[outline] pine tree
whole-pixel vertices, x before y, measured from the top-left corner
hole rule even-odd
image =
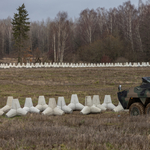
[[[13,34],[15,45],[14,45],[16,49],[17,52],[18,62],[21,62],[22,60],[23,55],[24,51],[27,48],[25,48],[27,44],[27,40],[29,39],[28,34],[29,29],[30,31],[30,22],[28,22],[29,18],[27,18],[28,14],[24,4],[22,4],[22,6],[17,9],[18,13],[14,13],[14,19],[12,19],[12,22],[11,22],[13,26],[12,31],[13,29]]]

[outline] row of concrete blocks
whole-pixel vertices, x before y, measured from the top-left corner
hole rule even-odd
[[[124,63],[96,63],[98,64],[94,63],[69,63],[71,64],[67,63],[43,63],[45,64],[41,63],[35,63],[35,64],[33,63],[29,64],[31,63],[23,64],[25,63],[21,64],[20,63],[16,64],[14,63],[12,64],[13,63],[7,64],[0,64],[0,68],[6,69],[11,68],[44,68],[53,67],[57,68],[61,67],[66,68],[66,67],[75,68],[90,67],[150,67],[150,66],[149,62],[144,62],[140,63],[140,62],[135,63],[137,62],[131,63],[132,62],[128,62]]]
[[[80,110],[80,113],[85,115],[91,113],[101,113],[99,112],[104,111],[107,109],[113,110],[115,112],[123,111],[124,110],[120,103],[119,103],[117,107],[116,106],[112,104],[111,97],[110,95],[105,95],[104,101],[102,105],[100,103],[99,95],[94,95],[92,100],[91,96],[86,96],[85,99],[85,106],[83,105],[79,102],[77,94],[72,94],[70,104],[68,105],[66,105],[64,97],[58,97],[57,105],[55,98],[50,98],[49,101],[48,105],[46,104],[44,96],[39,96],[38,103],[35,107],[33,106],[32,99],[30,98],[26,98],[25,103],[23,108],[21,108],[20,104],[18,99],[13,99],[13,97],[12,96],[8,96],[6,105],[2,108],[0,110],[0,115],[3,115],[5,112],[7,117],[13,117],[17,115],[25,115],[29,112],[36,113],[40,113],[41,111],[43,115],[62,115],[65,113],[71,113],[75,110]]]

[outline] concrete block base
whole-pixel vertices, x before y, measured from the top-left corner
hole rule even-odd
[[[72,94],[71,99],[71,101],[69,105],[67,106],[69,107],[73,110],[82,110],[84,106],[80,103],[79,102],[77,95],[78,94]]]
[[[48,106],[45,101],[45,97],[43,96],[39,96],[38,103],[39,104],[35,107],[41,111],[44,111]]]
[[[47,115],[63,115],[64,114],[64,110],[63,112],[60,108],[57,107],[56,103],[55,98],[51,98],[50,97],[49,102],[48,108],[45,109],[42,113],[42,114]]]
[[[120,101],[118,105],[118,106],[113,109],[114,112],[117,112],[124,111],[124,109],[120,103]]]
[[[64,97],[58,97],[57,106],[59,108],[65,112],[66,113],[72,113],[73,111],[70,107],[66,106],[66,105]]]
[[[17,99],[13,99],[12,104],[12,106],[11,110],[8,111],[6,115],[8,117],[13,117],[17,115],[26,115],[27,113],[27,111],[22,109],[20,106],[19,100]]]
[[[80,113],[86,115],[90,113],[100,113],[101,111],[101,109],[100,109],[94,105],[93,104],[91,97],[92,96],[86,96],[85,99],[85,106],[81,111]]]
[[[12,96],[8,96],[6,105],[2,108],[0,109],[4,112],[7,112],[11,109],[12,105],[13,96],[12,98]]]

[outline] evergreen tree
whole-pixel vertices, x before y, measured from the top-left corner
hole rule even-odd
[[[13,26],[12,31],[13,29],[13,34],[15,45],[15,47],[17,51],[18,62],[21,62],[22,60],[23,54],[26,48],[25,48],[27,44],[27,40],[29,39],[28,34],[29,29],[30,31],[30,22],[28,22],[29,18],[27,18],[28,14],[24,4],[22,4],[22,6],[17,9],[18,13],[14,13],[14,19],[12,19],[12,22],[11,22]]]

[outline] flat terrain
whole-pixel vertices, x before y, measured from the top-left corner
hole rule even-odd
[[[27,114],[26,116],[22,116],[11,118],[7,118],[4,116],[0,116],[0,149],[54,149],[70,150],[83,149],[95,150],[104,149],[113,149],[117,150],[124,149],[146,149],[150,149],[150,116],[129,117],[128,112],[115,113],[111,111],[106,111],[99,114],[81,115],[79,111],[74,111],[73,114],[66,114],[62,116],[44,116],[40,114]],[[0,108],[3,107],[6,103],[7,96],[12,96],[19,99],[21,105],[23,108],[26,97],[31,97],[33,101],[34,106],[37,105],[38,96],[44,95],[48,104],[48,99],[53,97],[57,100],[59,96],[64,96],[67,105],[70,101],[72,94],[77,94],[80,102],[84,105],[85,96],[99,95],[102,104],[105,95],[110,95],[114,104],[117,105],[118,103],[117,95],[118,85],[121,84],[123,89],[139,85],[141,82],[141,77],[146,76],[150,76],[150,68],[42,68],[40,69],[0,69]]]

